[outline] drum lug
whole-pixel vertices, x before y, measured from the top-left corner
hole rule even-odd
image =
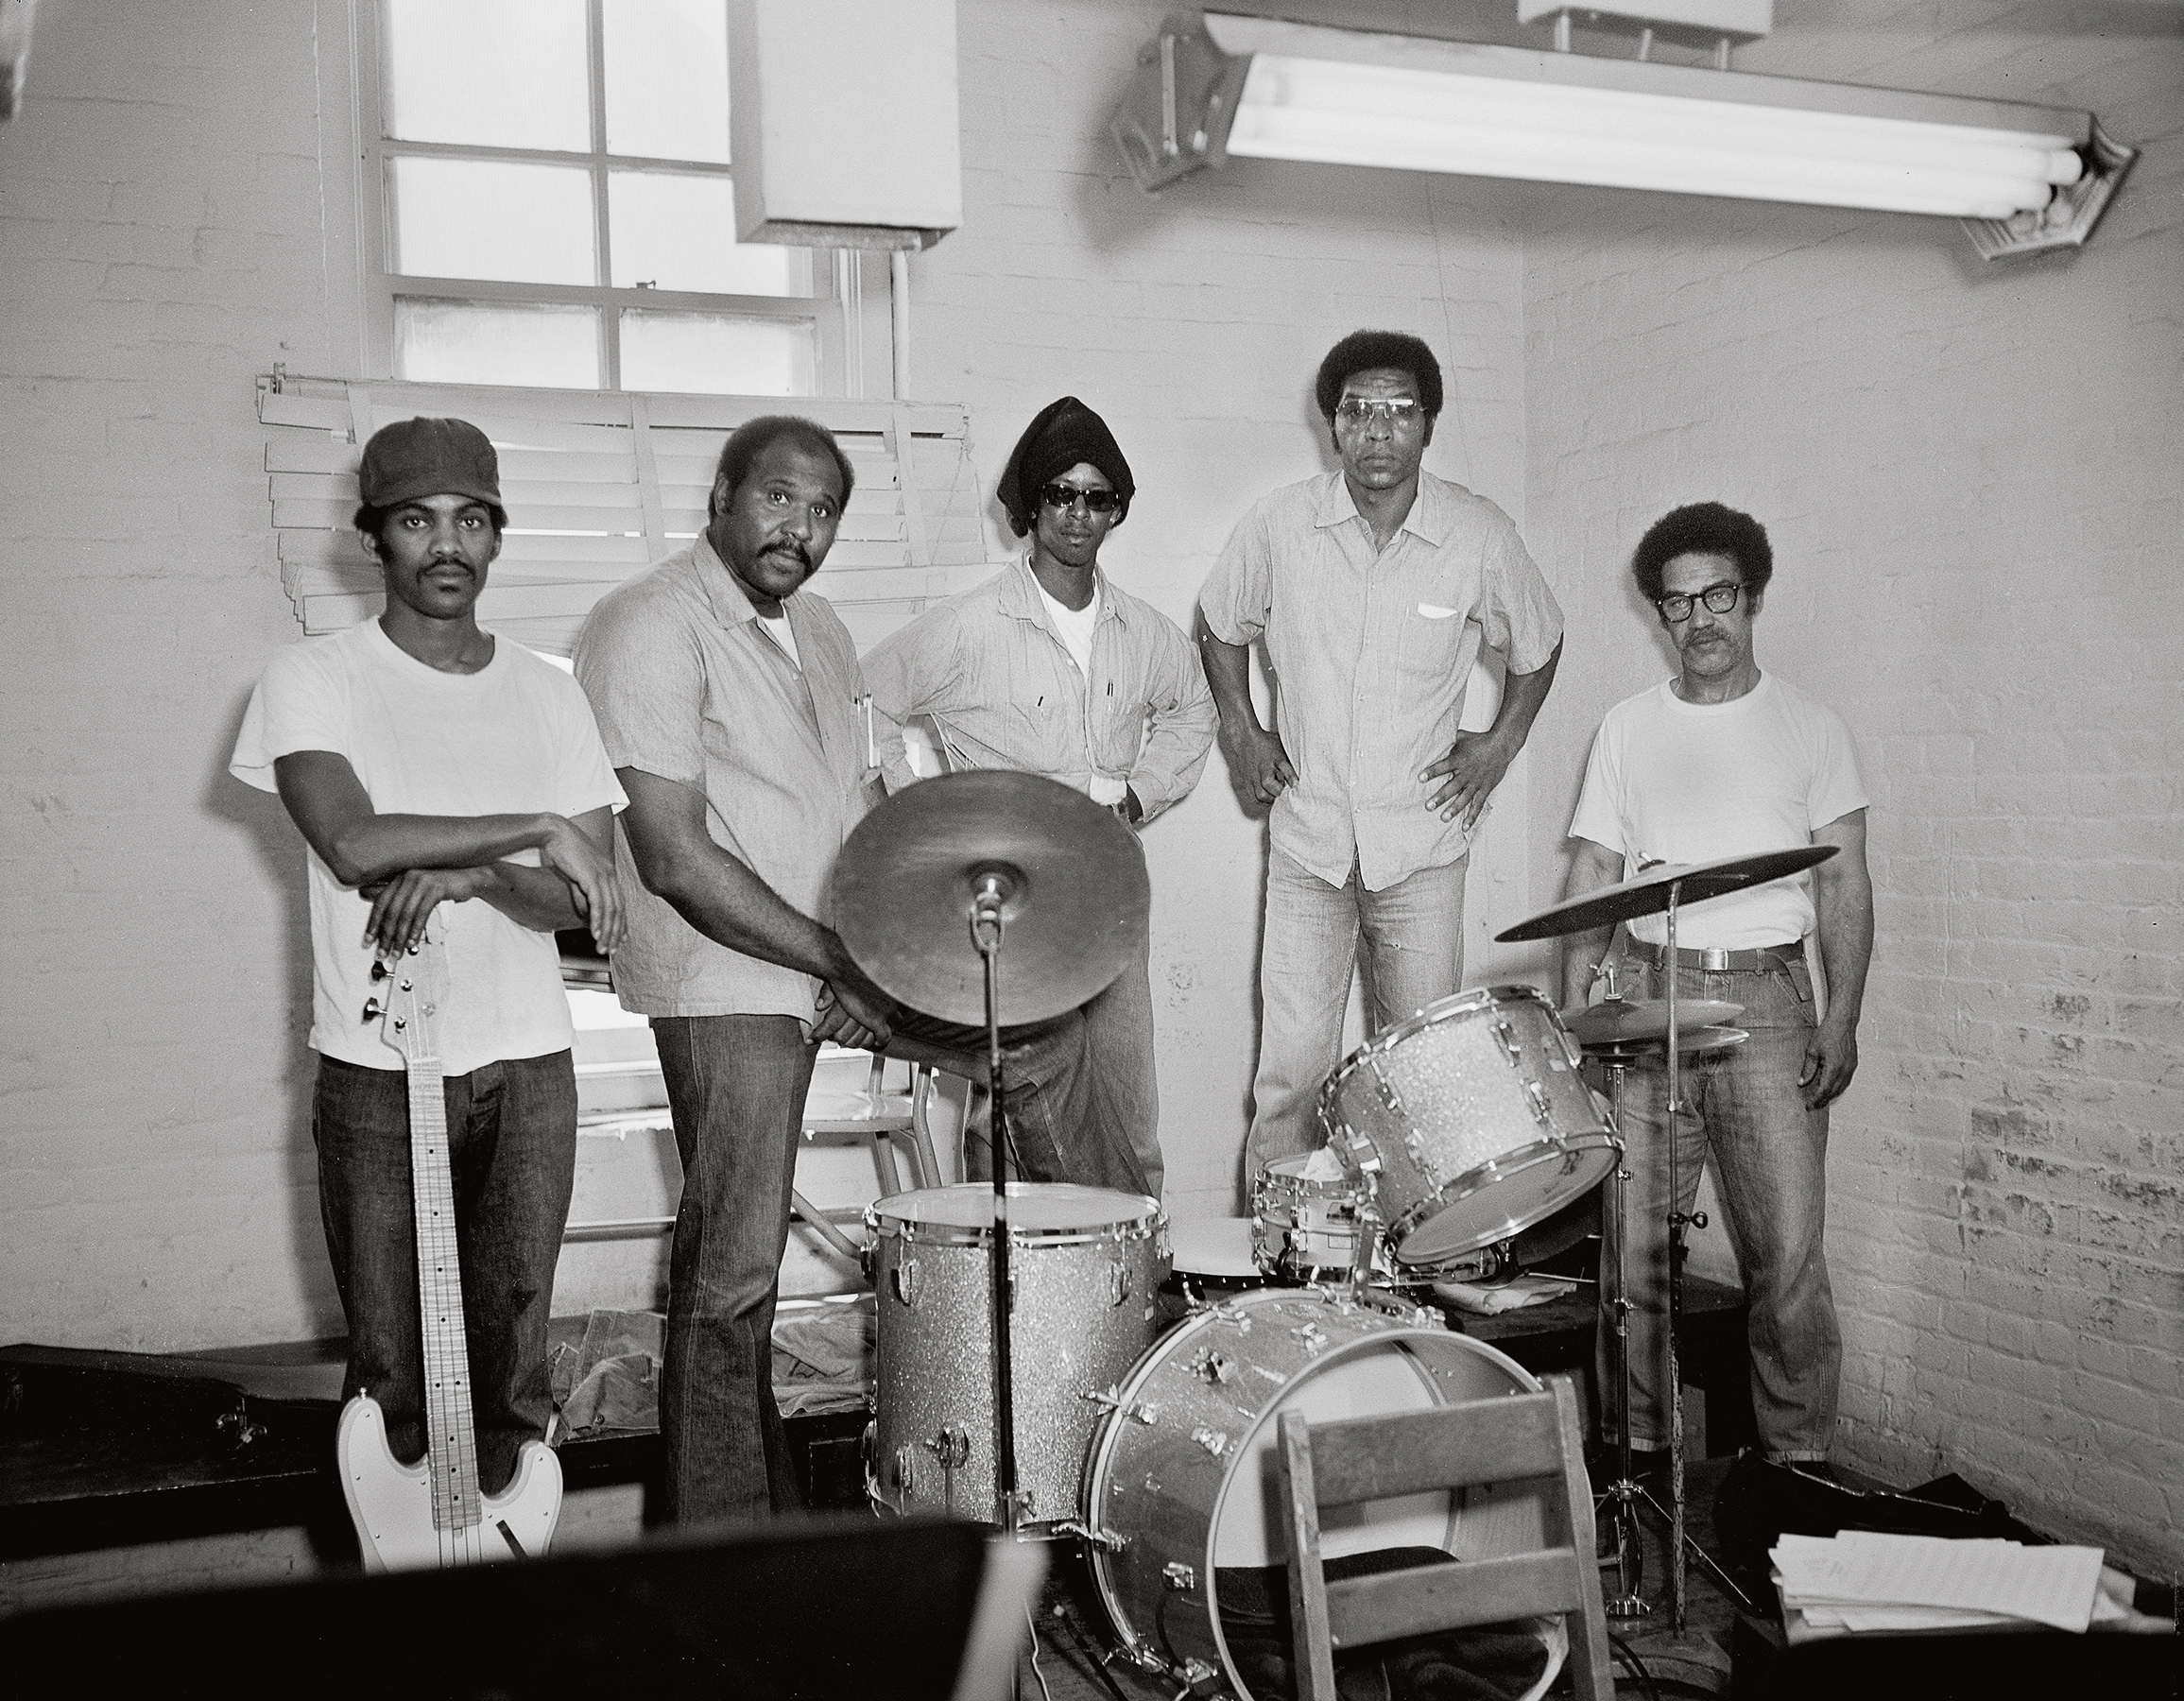
[[[1524,1085],[1524,1092],[1535,1119],[1542,1127],[1552,1130],[1553,1115],[1551,1101],[1546,1088],[1537,1080],[1527,1080]]]
[[[1210,1384],[1218,1385],[1234,1380],[1237,1374],[1237,1366],[1232,1359],[1213,1349],[1206,1347],[1192,1360],[1188,1367],[1191,1372],[1200,1377]]]
[[[1124,1552],[1129,1546],[1129,1538],[1119,1533],[1094,1529],[1075,1519],[1058,1521],[1053,1527],[1055,1534],[1075,1537],[1099,1551],[1112,1554]]]
[[[1400,1117],[1405,1114],[1402,1101],[1393,1086],[1382,1074],[1377,1059],[1367,1057],[1367,1066],[1374,1080],[1378,1095],[1390,1114]]]
[[[934,1455],[944,1470],[960,1469],[968,1461],[970,1454],[970,1441],[968,1434],[960,1425],[947,1425],[923,1444]]]
[[[1195,1592],[1196,1586],[1195,1572],[1193,1567],[1181,1561],[1171,1561],[1162,1568],[1162,1575],[1169,1589],[1178,1592]]]
[[[1190,1437],[1193,1442],[1202,1447],[1211,1455],[1216,1458],[1224,1456],[1229,1449],[1230,1438],[1227,1432],[1207,1426],[1199,1426],[1193,1429]]]
[[[1130,1296],[1131,1290],[1129,1271],[1120,1261],[1109,1263],[1107,1277],[1107,1291],[1109,1307],[1121,1306]]]
[[[904,1500],[914,1491],[916,1481],[916,1449],[908,1443],[897,1447],[895,1454],[895,1470],[897,1485]]]
[[[1513,1066],[1520,1065],[1522,1060],[1522,1048],[1516,1038],[1514,1027],[1505,1019],[1498,1019],[1489,1025],[1489,1031],[1498,1043],[1508,1062]]]
[[[1158,1409],[1152,1405],[1125,1400],[1115,1391],[1080,1391],[1079,1399],[1144,1424],[1151,1425],[1158,1422]]]
[[[1207,1661],[1194,1658],[1184,1660],[1179,1668],[1172,1668],[1172,1675],[1179,1678],[1186,1686],[1186,1692],[1196,1689],[1220,1675],[1218,1670]]]
[[[898,1300],[906,1307],[914,1307],[917,1284],[918,1265],[915,1260],[905,1259],[894,1268],[892,1280]]]

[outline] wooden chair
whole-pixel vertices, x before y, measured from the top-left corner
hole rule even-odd
[[[1444,1630],[1542,1614],[1563,1614],[1570,1628],[1570,1659],[1578,1701],[1613,1701],[1614,1684],[1594,1545],[1594,1523],[1574,1392],[1567,1377],[1553,1376],[1545,1392],[1476,1400],[1430,1410],[1310,1426],[1302,1413],[1283,1412],[1279,1422],[1280,1458],[1291,1548],[1290,1602],[1299,1701],[1335,1701],[1334,1651]],[[1548,1546],[1541,1550],[1328,1582],[1320,1552],[1320,1511],[1441,1489],[1527,1479],[1540,1480]]]

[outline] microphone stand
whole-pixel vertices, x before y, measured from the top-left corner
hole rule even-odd
[[[1016,1537],[1022,1517],[1013,1431],[1013,1383],[1010,1327],[1011,1300],[1006,1153],[1008,1148],[998,1018],[998,960],[1005,929],[1004,905],[1015,890],[1015,882],[999,870],[986,869],[975,874],[970,926],[972,942],[983,961],[988,1040],[990,1163],[993,1190],[991,1257],[991,1337],[997,1523],[1007,1538]]]

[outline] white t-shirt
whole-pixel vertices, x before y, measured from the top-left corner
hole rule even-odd
[[[758,615],[761,628],[801,671],[800,658],[787,614],[783,612],[771,616]]]
[[[1624,854],[1625,879],[1641,872],[1640,859],[1681,864],[1808,845],[1814,831],[1867,804],[1847,728],[1836,713],[1769,673],[1752,691],[1726,704],[1684,703],[1668,681],[1610,709],[1594,739],[1571,833]],[[1713,899],[1678,911],[1678,947],[1746,950],[1791,943],[1813,932],[1815,920],[1809,872]],[[1649,944],[1665,944],[1666,918],[1656,914],[1629,923],[1631,934]]]
[[[1088,693],[1092,690],[1093,636],[1101,611],[1103,598],[1095,585],[1094,593],[1082,610],[1071,610],[1049,593],[1034,576],[1033,580],[1052,627],[1077,667]],[[1127,781],[1094,770],[1088,779],[1088,796],[1105,807],[1122,802],[1127,792]]]
[[[440,816],[551,813],[573,816],[627,801],[605,754],[588,701],[573,679],[510,639],[497,638],[492,662],[473,675],[441,673],[406,655],[374,621],[289,647],[276,655],[251,695],[230,771],[260,790],[276,790],[274,760],[302,750],[326,750],[347,758],[378,813]],[[494,1061],[545,1056],[571,1047],[572,1028],[553,936],[524,927],[480,900],[440,905],[438,919],[446,931],[450,990],[439,1033],[443,1072],[452,1077]],[[311,1046],[326,1056],[369,1068],[401,1069],[404,1059],[361,1015],[374,989],[362,936],[370,905],[309,851],[309,890],[315,973]],[[537,866],[536,850],[506,860]]]

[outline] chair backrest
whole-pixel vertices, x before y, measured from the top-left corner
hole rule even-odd
[[[1563,1614],[1570,1628],[1572,1668],[1578,1701],[1612,1701],[1614,1692],[1575,1394],[1567,1377],[1549,1377],[1545,1392],[1476,1400],[1429,1410],[1310,1425],[1301,1413],[1284,1411],[1280,1419],[1280,1458],[1291,1545],[1290,1601],[1300,1701],[1336,1701],[1333,1651],[1444,1630],[1538,1615]],[[1545,1547],[1539,1550],[1328,1582],[1320,1551],[1319,1512],[1419,1493],[1521,1480],[1541,1483]]]

